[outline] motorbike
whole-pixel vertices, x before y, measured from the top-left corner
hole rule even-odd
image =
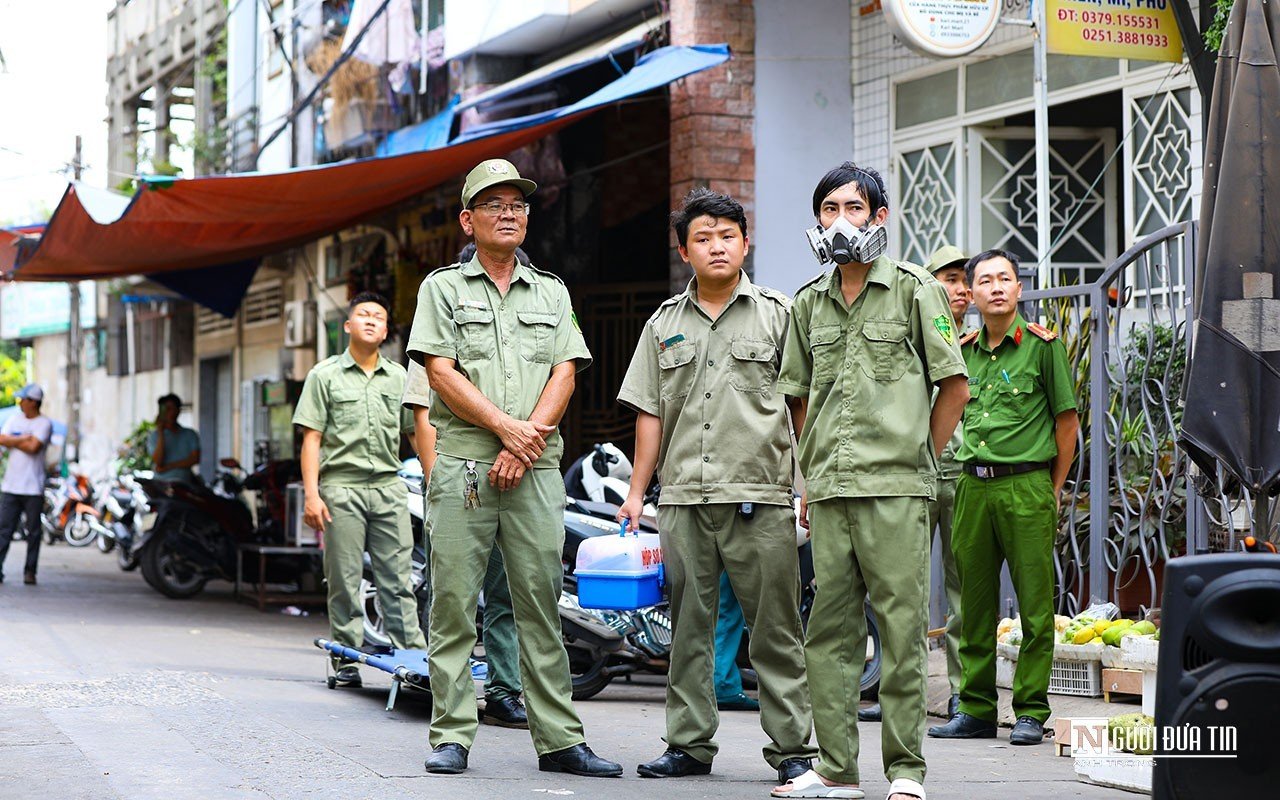
[[[90,518],[90,523],[97,532],[96,544],[101,552],[108,553],[120,546],[125,563],[131,559],[132,542],[142,536],[144,520],[150,508],[147,496],[134,474],[126,473],[119,476],[115,482],[105,487],[99,495],[98,518]],[[151,473],[141,474],[149,479]]]
[[[200,593],[210,579],[234,580],[237,548],[243,543],[282,544],[285,536],[285,487],[300,475],[297,461],[266,461],[242,479],[243,469],[234,459],[223,459],[212,486],[145,479],[139,481],[156,513],[155,522],[133,546],[145,581],[162,594],[173,599],[185,599]],[[268,565],[268,582],[294,582],[298,577],[298,565],[281,562]],[[259,492],[257,524],[242,491],[247,490]]]
[[[74,472],[66,478],[54,478],[49,481],[44,491],[44,500],[41,516],[41,528],[45,543],[51,545],[61,540],[78,547],[90,545],[94,534],[83,519],[95,513],[93,502],[93,489],[87,476]]]

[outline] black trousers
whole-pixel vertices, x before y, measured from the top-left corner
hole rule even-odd
[[[41,542],[40,514],[43,502],[43,495],[20,495],[0,492],[0,579],[3,579],[3,566],[20,515],[25,515],[26,559],[24,572],[34,574],[37,570],[38,559]]]

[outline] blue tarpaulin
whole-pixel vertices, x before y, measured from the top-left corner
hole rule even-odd
[[[495,121],[473,127],[450,139],[448,134],[453,125],[455,104],[427,121],[391,134],[378,151],[378,156],[390,156],[451,145],[534,126],[598,108],[663,87],[686,76],[718,65],[731,58],[727,43],[681,47],[671,46],[661,48],[641,57],[630,71],[588,96],[570,105],[526,116]]]

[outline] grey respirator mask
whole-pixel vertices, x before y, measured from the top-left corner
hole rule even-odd
[[[808,241],[819,263],[824,265],[830,262],[838,264],[859,263],[870,263],[883,254],[887,246],[887,232],[883,225],[871,224],[861,229],[857,228],[841,213],[830,227],[825,229],[820,225],[806,230]]]

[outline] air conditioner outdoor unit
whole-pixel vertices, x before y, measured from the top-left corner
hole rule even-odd
[[[284,347],[289,348],[308,347],[314,345],[316,330],[315,307],[309,300],[295,300],[284,303],[285,320]]]

